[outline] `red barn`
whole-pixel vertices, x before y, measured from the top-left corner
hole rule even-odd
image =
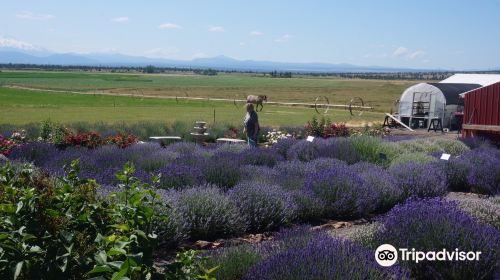
[[[462,94],[464,98],[464,111],[462,136],[466,137],[473,136],[480,136],[489,138],[496,142],[500,140],[500,81]]]

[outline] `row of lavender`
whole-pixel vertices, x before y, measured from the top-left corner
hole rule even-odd
[[[500,256],[500,233],[498,229],[477,220],[462,211],[455,203],[439,198],[413,198],[395,207],[372,224],[367,226],[345,239],[335,238],[323,231],[316,232],[305,226],[280,231],[273,240],[254,245],[243,245],[225,248],[208,253],[210,266],[221,266],[214,275],[218,280],[235,279],[349,279],[498,279],[500,268],[498,260]],[[393,267],[383,267],[377,264],[374,257],[374,251],[380,244],[390,244],[398,248],[416,249],[423,252],[448,250],[450,252],[457,250],[465,252],[482,252],[478,261],[424,261],[416,262],[399,260]]]
[[[20,161],[29,161],[55,175],[62,175],[64,165],[79,157],[81,164],[81,177],[95,179],[103,185],[102,193],[114,190],[115,180],[114,174],[128,161],[134,162],[137,170],[135,176],[145,181],[149,180],[151,174],[161,174],[160,186],[164,199],[169,204],[172,218],[164,228],[169,241],[213,239],[249,232],[259,232],[273,230],[295,222],[307,223],[326,218],[335,219],[347,219],[364,217],[372,213],[383,213],[410,197],[437,197],[445,195],[448,190],[472,191],[488,194],[498,193],[500,184],[500,152],[495,148],[481,147],[470,150],[464,143],[454,140],[417,140],[390,142],[371,137],[337,138],[311,142],[286,139],[268,149],[251,149],[241,146],[223,146],[206,148],[186,143],[175,144],[165,148],[152,144],[138,144],[126,149],[108,146],[96,149],[72,148],[60,150],[48,143],[30,143],[12,150],[11,158]],[[450,161],[441,161],[433,156],[446,151],[454,155]]]
[[[334,273],[352,273],[362,278],[373,275],[377,278],[404,278],[409,275],[424,278],[430,274],[444,277],[462,275],[465,280],[480,272],[490,278],[497,269],[499,230],[486,225],[483,218],[476,219],[439,200],[412,200],[402,206],[392,207],[410,197],[440,197],[450,190],[470,191],[488,194],[498,194],[500,182],[500,152],[482,143],[464,143],[451,140],[417,140],[390,142],[370,137],[355,137],[313,141],[283,140],[269,149],[249,149],[238,146],[224,146],[204,148],[191,144],[176,144],[164,148],[151,144],[135,145],[129,148],[103,147],[96,149],[69,148],[62,151],[49,144],[31,143],[15,149],[10,156],[13,160],[30,161],[56,175],[62,174],[62,165],[78,157],[82,162],[81,176],[95,179],[103,184],[102,193],[114,190],[114,174],[126,161],[132,161],[137,168],[136,176],[148,181],[150,173],[162,173],[161,192],[163,198],[171,207],[157,210],[167,212],[171,217],[167,223],[158,225],[165,243],[174,243],[183,240],[214,239],[249,232],[261,232],[276,229],[294,223],[308,223],[325,218],[337,219],[363,217],[373,213],[382,213],[393,208],[370,238],[363,239],[364,247],[345,241],[334,240],[323,235],[314,236],[301,243],[302,234],[288,232],[290,242],[277,249],[275,244],[252,247],[237,247],[217,252],[212,259],[216,264],[223,264],[218,272],[218,279],[293,279],[306,273],[320,277]],[[398,247],[410,246],[436,248],[478,248],[487,254],[481,263],[468,266],[428,266],[407,267],[382,270],[372,260],[370,248],[383,243],[390,243]],[[444,152],[453,154],[451,161],[441,161],[436,157]],[[364,271],[359,268],[359,262],[367,264]],[[431,240],[424,244],[418,244],[423,240]]]

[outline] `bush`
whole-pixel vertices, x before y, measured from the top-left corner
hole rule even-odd
[[[342,240],[334,239],[326,235],[319,235],[312,240],[304,247],[293,248],[277,254],[251,267],[245,278],[249,280],[254,279],[264,280],[269,279],[275,280],[284,279],[290,280],[293,279],[344,279],[347,277],[351,279],[407,279],[407,275],[396,266],[389,268],[383,268],[377,264],[373,256],[373,252],[350,242],[346,240]]]
[[[310,168],[311,172],[317,172],[325,170],[339,167],[343,167],[347,166],[347,162],[334,158],[319,158],[306,163],[306,165]]]
[[[205,188],[196,187],[176,192],[165,198],[167,204],[171,205],[178,214],[191,240],[213,240],[217,238],[227,237],[244,232],[245,228],[245,222],[240,213],[236,205],[223,193],[219,189],[211,187]]]
[[[78,175],[78,161],[73,161],[68,169],[66,177],[54,181],[44,173],[34,172],[32,166],[25,165],[17,172],[8,164],[0,168],[0,249],[0,279],[79,279],[96,277],[108,279],[117,274],[133,279],[156,277],[160,276],[153,266],[153,251],[156,245],[156,235],[149,226],[153,220],[167,218],[154,213],[154,208],[158,206],[156,193],[152,191],[150,185],[142,184],[130,175],[134,170],[128,164],[117,176],[121,183],[119,191],[109,198],[112,203],[98,199],[96,191],[98,187],[94,180],[79,180]]]
[[[299,141],[293,138],[283,138],[285,139],[280,139],[277,143],[272,146],[271,150],[275,153],[285,158],[287,157],[288,150],[291,149],[289,148]]]
[[[316,140],[314,144],[317,146],[318,153],[317,157],[325,157],[338,159],[347,162],[348,164],[352,164],[357,162],[361,159],[355,148],[347,138],[332,138],[325,140],[322,139]]]
[[[212,267],[219,267],[214,273],[214,277],[219,280],[240,280],[245,276],[251,266],[261,261],[265,255],[261,250],[261,246],[245,244],[245,245],[236,246],[219,249],[212,252],[208,255],[207,266]]]
[[[260,165],[272,167],[280,160],[282,160],[279,155],[278,155],[266,149],[247,149],[240,153],[241,160],[243,164],[252,165]]]
[[[419,152],[416,152],[412,153],[404,153],[397,156],[392,160],[390,166],[393,166],[398,165],[404,163],[421,163],[421,164],[425,163],[436,162],[437,160],[436,158],[426,154]]]
[[[376,165],[365,162],[360,162],[351,166],[351,169],[359,175],[364,180],[371,190],[377,196],[375,211],[382,212],[387,211],[395,205],[403,200],[403,193],[396,180],[391,174],[384,169]]]
[[[494,227],[498,230],[500,230],[500,201],[496,198],[479,198],[471,199],[473,198],[465,199],[461,199],[456,201],[461,209],[465,212],[476,218],[481,222],[490,225]]]
[[[456,156],[460,155],[470,150],[470,149],[467,145],[462,142],[458,140],[455,140],[439,138],[434,140],[434,143],[440,147],[444,153],[447,153]]]
[[[169,188],[174,188],[179,189],[184,187],[195,186],[202,184],[203,180],[203,176],[201,171],[199,168],[191,166],[180,164],[173,163],[157,171],[161,174],[160,183],[159,187],[168,189]]]
[[[413,140],[410,140],[400,141],[395,144],[399,146],[407,153],[425,153],[425,154],[442,151],[440,147],[439,146],[428,139],[417,139]]]
[[[270,256],[290,248],[304,247],[313,237],[318,235],[318,233],[312,232],[309,226],[299,226],[292,228],[287,228],[280,231],[275,234],[273,240],[251,245],[247,244],[231,247],[227,247],[212,251],[207,254],[209,258],[207,261],[207,267],[219,267],[213,275],[220,280],[234,280],[243,278],[251,267]]]
[[[356,136],[349,139],[354,148],[358,154],[361,160],[366,162],[377,163],[381,160],[379,156],[379,148],[382,142],[380,138],[367,136]]]
[[[319,198],[314,195],[311,191],[303,190],[295,190],[291,192],[297,208],[297,220],[303,222],[311,222],[316,221],[324,217],[325,207],[325,202]]]
[[[312,143],[305,140],[300,140],[302,141],[298,141],[294,144],[288,149],[286,158],[289,160],[309,161],[318,157],[319,155],[318,145],[315,144],[317,143]]]
[[[486,138],[478,137],[468,137],[464,138],[460,138],[459,141],[460,141],[466,145],[469,149],[486,148],[491,147],[491,145],[487,139]]]
[[[451,191],[466,192],[470,191],[470,187],[467,180],[467,175],[469,172],[470,167],[470,163],[459,158],[451,158],[447,161],[440,161],[439,164],[441,168],[446,176],[446,178],[448,185],[448,189]]]
[[[500,190],[500,151],[493,148],[487,149],[479,149],[473,150],[462,155],[461,160],[469,164],[470,167],[467,176],[467,180],[472,192],[484,194],[497,194]]]
[[[229,192],[229,197],[238,207],[242,216],[246,221],[248,226],[248,230],[254,232],[268,231],[276,229],[291,222],[295,217],[295,213],[296,207],[290,194],[277,186],[258,184],[251,182],[246,182],[238,185]]]
[[[393,175],[397,182],[403,193],[403,197],[406,198],[413,196],[420,197],[431,197],[442,196],[446,193],[447,187],[446,176],[439,165],[431,163],[426,164],[414,163],[404,163],[392,165],[388,172]]]
[[[264,184],[273,184],[278,174],[275,170],[267,166],[244,165],[240,167],[241,181],[246,181]]]
[[[52,159],[52,157],[58,153],[58,149],[53,144],[41,142],[31,142],[13,148],[9,156],[10,159],[18,160],[32,163],[39,167],[43,166],[44,164]]]
[[[331,218],[342,218],[347,217],[349,218],[362,216],[372,211],[377,195],[373,193],[361,177],[347,167],[339,167],[326,170],[308,176],[305,182],[305,190],[310,191],[320,199],[325,202],[325,214]]]
[[[225,152],[221,152],[215,154],[210,158],[205,161],[202,168],[202,172],[206,181],[207,182],[215,185],[221,188],[227,189],[231,188],[236,185],[239,181],[241,176],[240,170],[240,166],[241,162],[239,156],[239,155],[231,153]]]
[[[279,185],[289,190],[295,190],[303,188],[305,178],[316,171],[315,166],[307,163],[296,160],[291,161],[279,162],[274,168],[277,174],[274,178],[274,182]]]
[[[418,251],[436,251],[445,249],[451,252],[457,248],[461,251],[481,251],[480,259],[476,261],[424,261],[417,263],[409,261],[400,263],[410,269],[412,278],[421,279],[493,279],[498,271],[498,260],[500,256],[500,233],[492,227],[481,224],[458,209],[454,203],[437,198],[431,199],[412,199],[403,205],[399,205],[392,209],[383,221],[383,229],[375,234],[373,247],[375,248],[381,244],[390,244],[397,248],[414,248]]]

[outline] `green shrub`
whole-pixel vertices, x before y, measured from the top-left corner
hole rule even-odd
[[[404,163],[426,163],[435,162],[438,160],[437,159],[429,155],[423,153],[415,152],[413,153],[404,153],[396,157],[392,160],[390,165],[391,167],[397,165]]]
[[[465,152],[470,150],[470,149],[467,145],[462,142],[458,140],[444,139],[439,138],[435,140],[434,139],[434,143],[439,146],[442,150],[443,152],[448,153],[454,156],[457,156],[462,154]]]
[[[355,149],[361,158],[362,161],[372,162],[373,163],[377,163],[381,161],[380,156],[379,158],[380,147],[382,140],[379,138],[367,136],[356,136],[349,138],[349,140],[355,148]]]
[[[252,245],[247,244],[243,245],[225,248],[213,252],[208,260],[206,265],[209,267],[218,267],[214,274],[214,277],[219,280],[238,280],[243,278],[246,274],[250,267],[259,262],[265,257],[259,249],[258,250],[259,245]]]
[[[8,163],[0,167],[0,264],[0,279],[82,279],[87,278],[110,279],[146,279],[164,277],[153,265],[153,252],[157,244],[157,236],[153,229],[156,221],[166,219],[165,215],[160,215],[154,210],[161,206],[158,194],[152,190],[153,186],[142,183],[132,176],[134,168],[127,164],[117,177],[120,182],[118,192],[112,192],[105,200],[98,197],[96,191],[99,187],[94,180],[82,180],[77,177],[79,170],[79,161],[74,161],[66,169],[66,176],[55,180],[42,172],[33,170],[32,165],[22,165],[15,168]],[[181,269],[184,279],[189,269]],[[183,263],[179,266],[189,265],[191,263]],[[211,272],[206,270],[205,277]],[[154,178],[153,182],[157,182],[159,178]]]

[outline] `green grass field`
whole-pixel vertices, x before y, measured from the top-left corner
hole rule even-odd
[[[212,122],[214,109],[216,122],[223,123],[240,124],[244,114],[243,109],[235,106],[232,102],[198,101],[176,101],[171,99],[143,98],[142,96],[172,97],[181,96],[213,98],[242,99],[249,94],[266,94],[269,101],[314,103],[317,96],[327,96],[331,104],[346,104],[353,97],[360,97],[367,103],[374,107],[374,112],[364,112],[361,117],[351,117],[346,110],[330,110],[325,116],[336,122],[359,123],[369,121],[380,121],[384,118],[382,113],[390,110],[393,103],[400,95],[405,88],[416,82],[412,81],[357,80],[305,77],[279,79],[246,74],[222,74],[215,76],[159,74],[121,74],[107,73],[28,71],[1,71],[0,79],[0,123],[21,124],[40,121],[49,118],[54,121],[67,122],[83,121],[90,122],[107,122],[162,121],[167,122],[204,120]],[[317,113],[311,108],[302,108],[267,105],[260,115],[262,125],[275,126],[301,126]],[[15,86],[42,89],[60,90],[65,92],[50,92],[8,88],[5,86]],[[113,94],[117,96],[69,93],[73,91],[77,92]],[[119,95],[133,95],[133,97]]]

